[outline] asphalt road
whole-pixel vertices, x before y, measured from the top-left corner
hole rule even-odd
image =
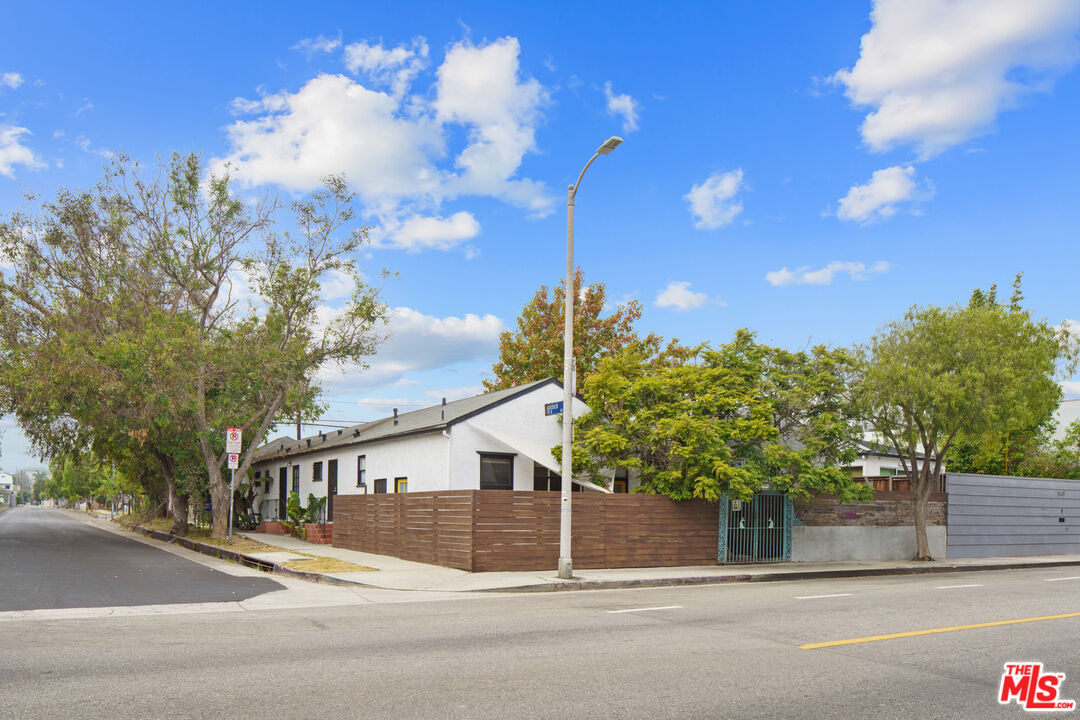
[[[235,577],[149,545],[98,528],[70,517],[63,512],[33,507],[18,507],[0,514],[0,611],[151,605],[244,600],[283,587],[267,577]]]
[[[803,649],[807,644],[1080,612],[1080,572],[1042,569],[979,573],[502,596],[471,594],[459,601],[323,606],[313,594],[307,606],[241,612],[55,620],[21,619],[0,622],[0,666],[14,670],[0,674],[0,718],[180,717],[187,718],[740,718],[875,718],[1020,718],[1027,714],[1016,705],[1001,706],[996,699],[1004,663],[1041,660],[1049,671],[1066,673],[1062,697],[1080,700],[1080,616],[875,640],[819,649]],[[327,593],[344,589],[312,587]]]

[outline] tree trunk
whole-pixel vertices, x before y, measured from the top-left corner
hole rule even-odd
[[[932,561],[933,558],[930,553],[926,529],[926,525],[928,510],[928,493],[919,487],[913,494],[916,543],[916,553],[913,559],[919,561]]]
[[[216,466],[210,469],[209,487],[212,501],[212,537],[218,539],[226,539],[228,532],[229,510],[229,500],[230,488],[222,476],[220,468]]]
[[[188,498],[179,493],[174,482],[169,478],[167,482],[173,521],[170,531],[173,535],[181,535],[186,534],[188,526],[187,520],[188,516]]]

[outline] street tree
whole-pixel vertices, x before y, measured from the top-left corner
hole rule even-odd
[[[542,286],[518,316],[516,332],[504,331],[500,336],[498,359],[492,368],[493,378],[482,381],[486,390],[492,391],[551,377],[563,378],[563,356],[565,279],[556,288]],[[577,268],[574,277],[573,356],[576,362],[579,385],[596,370],[599,361],[634,343],[643,342],[651,349],[660,348],[660,338],[651,334],[640,340],[633,327],[642,314],[641,303],[633,299],[610,309],[605,284],[585,285],[583,270]]]
[[[765,485],[801,498],[830,492],[847,500],[867,497],[870,489],[852,484],[850,473],[841,468],[853,460],[858,433],[848,385],[855,361],[843,350],[818,347],[808,352],[791,352],[759,344],[752,333],[744,330],[716,350],[704,345],[661,357],[639,344],[602,361],[583,391],[591,412],[575,422],[575,468],[598,479],[601,473],[621,466],[639,472],[641,492],[664,494],[678,500],[696,497],[715,502],[724,495],[748,500]]]
[[[366,228],[354,227],[353,197],[342,177],[328,177],[324,188],[291,203],[293,231],[275,231],[278,203],[269,197],[250,204],[236,194],[227,171],[218,177],[208,173],[196,155],[175,156],[151,175],[126,158],[118,158],[94,192],[61,194],[37,214],[15,213],[0,225],[0,254],[17,269],[11,278],[0,276],[0,308],[17,320],[0,332],[0,405],[12,409],[37,447],[60,450],[104,444],[120,448],[130,438],[158,461],[165,476],[183,453],[195,451],[202,467],[201,482],[214,505],[213,534],[224,537],[228,522],[229,489],[223,477],[225,428],[242,427],[246,441],[240,465],[243,477],[260,442],[281,411],[304,412],[319,392],[318,372],[328,364],[361,365],[378,341],[373,329],[384,312],[375,287],[364,281],[352,260],[367,238]],[[321,297],[321,283],[331,277],[348,285],[348,297],[330,309]],[[176,478],[168,484],[176,515],[187,513]],[[250,303],[237,297],[246,286]]]
[[[932,560],[926,533],[928,498],[939,486],[944,460],[958,437],[973,442],[991,442],[1005,430],[1036,426],[1059,405],[1061,389],[1055,378],[1062,372],[1072,373],[1076,363],[1076,346],[1064,328],[1055,328],[1043,320],[1035,320],[1020,304],[1022,298],[1018,276],[1010,303],[997,303],[995,290],[977,292],[966,306],[913,306],[902,319],[885,325],[860,351],[863,366],[855,390],[862,411],[882,440],[896,451],[912,484],[917,560]]]

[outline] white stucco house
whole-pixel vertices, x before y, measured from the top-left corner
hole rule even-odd
[[[258,485],[254,505],[262,520],[282,519],[289,494],[296,491],[305,505],[309,494],[319,497],[359,493],[392,493],[470,489],[561,490],[559,467],[549,450],[561,443],[561,415],[550,405],[563,402],[562,383],[552,378],[498,391],[401,414],[396,409],[391,417],[301,439],[278,438],[259,448],[253,467]],[[628,492],[633,487],[625,472],[615,473],[607,489],[575,477],[573,490]],[[589,410],[582,400],[574,398],[574,414],[577,418]],[[332,520],[332,505],[327,518]]]
[[[853,464],[846,469],[851,472],[853,479],[860,480],[872,484],[879,490],[909,490],[910,486],[903,462],[892,446],[881,441],[872,433],[866,433],[858,445],[858,454]],[[923,455],[919,452],[917,456],[921,462]]]
[[[12,498],[14,487],[14,478],[11,474],[0,472],[0,504],[13,505]]]

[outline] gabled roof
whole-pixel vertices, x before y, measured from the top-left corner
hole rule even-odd
[[[865,440],[859,440],[857,443],[859,456],[864,457],[870,455],[874,455],[899,458],[896,451],[891,445]],[[916,457],[921,460],[924,456],[922,452],[917,452]]]
[[[255,462],[300,455],[332,448],[363,444],[392,438],[442,430],[496,406],[550,384],[563,387],[554,377],[534,382],[400,414],[396,418],[390,417],[308,437],[299,441],[287,438],[279,438],[260,447],[256,453]]]

